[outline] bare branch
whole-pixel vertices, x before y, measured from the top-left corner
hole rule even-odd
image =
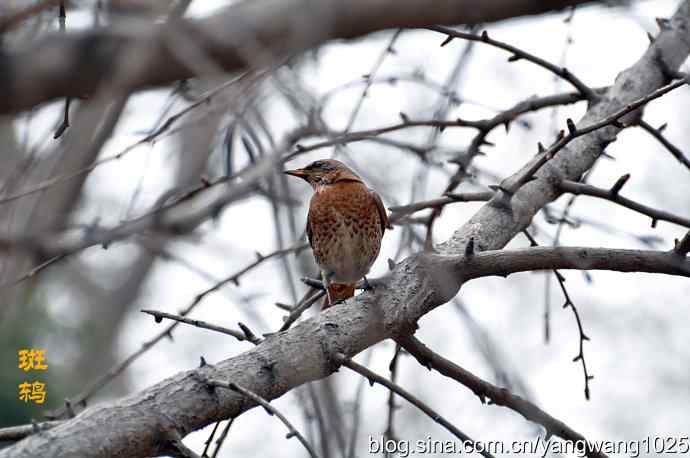
[[[457,270],[465,280],[494,275],[506,276],[512,273],[536,270],[569,269],[588,270],[609,270],[623,272],[644,272],[683,276],[690,276],[690,261],[674,256],[673,252],[579,247],[531,247],[521,249],[488,251],[477,253],[470,257],[453,258],[446,256],[438,256],[440,265],[447,262],[455,263]]]
[[[239,393],[251,399],[265,409],[269,415],[276,415],[284,424],[288,428],[289,432],[286,436],[287,440],[295,436],[301,442],[312,458],[318,458],[314,450],[301,433],[300,434],[283,414],[266,400],[252,391],[232,382],[226,382],[218,380],[209,380],[207,384],[214,386],[223,387]]]
[[[153,310],[149,310],[143,309],[142,312],[153,316],[156,322],[161,322],[163,318],[197,327],[214,331],[234,337],[239,341],[243,341],[247,340],[256,345],[259,344],[261,340],[257,338],[254,339],[248,338],[246,333],[241,332],[220,326],[200,320],[191,319],[181,316]]]
[[[476,444],[476,442],[452,424],[426,404],[398,385],[382,377],[365,367],[360,365],[341,353],[335,353],[334,358],[335,362],[348,368],[367,378],[371,384],[378,383],[399,395],[423,412],[433,420],[445,428],[459,439],[465,442]],[[494,457],[488,451],[484,450],[480,454],[488,458]]]
[[[18,441],[22,439],[38,432],[50,429],[62,423],[62,421],[45,421],[45,422],[26,424],[28,425],[13,426],[4,428],[0,428],[0,442],[11,442]]]
[[[687,158],[681,150],[672,143],[662,134],[665,127],[665,124],[658,128],[654,128],[642,119],[638,121],[639,128],[640,127],[651,135],[656,139],[683,165],[690,170],[690,159]]]
[[[443,375],[453,379],[469,388],[473,393],[479,397],[482,403],[486,402],[487,397],[492,404],[507,407],[519,413],[526,419],[539,424],[544,427],[548,436],[555,435],[567,441],[574,442],[584,441],[589,444],[586,438],[561,421],[553,417],[534,404],[511,392],[506,389],[494,385],[480,378],[449,360],[434,352],[413,336],[409,336],[395,339],[400,345],[418,360],[420,364],[430,370],[434,369]],[[586,454],[591,458],[606,458],[605,454],[596,451],[589,447]]]
[[[618,192],[620,188],[616,189],[615,185],[611,189],[607,190],[582,183],[567,180],[563,180],[557,185],[562,191],[578,195],[587,195],[601,198],[616,203],[650,217],[652,220],[652,227],[656,226],[657,221],[668,221],[685,227],[690,229],[690,218],[678,216],[668,212],[644,205],[627,198],[620,196]]]
[[[486,30],[479,35],[459,31],[446,27],[440,26],[428,27],[431,30],[445,34],[449,37],[442,45],[447,44],[450,38],[458,38],[485,43],[512,53],[508,61],[513,62],[522,59],[527,60],[537,65],[542,67],[572,84],[585,98],[591,101],[596,101],[599,97],[595,92],[565,68],[557,66],[549,62],[530,53],[509,44],[490,38]]]

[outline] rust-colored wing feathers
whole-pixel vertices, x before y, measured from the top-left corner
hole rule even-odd
[[[370,194],[372,195],[375,201],[381,222],[381,227],[382,235],[385,231],[385,229],[393,229],[393,227],[390,223],[388,218],[387,213],[381,198],[375,191],[369,189]]]

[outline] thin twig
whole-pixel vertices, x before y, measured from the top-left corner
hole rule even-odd
[[[681,150],[668,140],[663,134],[666,124],[664,124],[658,128],[653,127],[642,119],[638,121],[639,128],[640,127],[651,135],[665,147],[677,160],[687,168],[690,169],[690,161]]]
[[[584,379],[584,392],[586,400],[590,400],[590,396],[589,381],[593,379],[593,376],[589,374],[584,354],[584,342],[591,340],[584,332],[578,310],[571,299],[565,285],[565,278],[557,269],[553,269],[553,272],[561,289],[564,299],[563,309],[564,308],[570,307],[576,319],[578,328],[579,342],[579,354],[574,358],[574,362],[580,361],[582,366]],[[528,231],[524,229],[523,233],[529,240],[532,247],[538,246],[538,244]]]
[[[657,221],[667,221],[690,229],[690,218],[680,216],[642,204],[627,198],[623,197],[619,194],[620,189],[616,190],[615,186],[608,190],[599,188],[585,184],[567,180],[562,180],[557,186],[561,191],[579,195],[587,195],[604,199],[620,205],[652,218],[652,227],[656,226]]]
[[[244,79],[246,75],[242,75],[225,82],[217,87],[208,91],[204,94],[195,102],[169,117],[164,123],[141,139],[133,143],[117,153],[94,162],[87,166],[77,170],[47,179],[35,185],[30,188],[0,199],[0,205],[25,197],[78,177],[91,171],[104,164],[120,159],[141,145],[154,142],[159,136],[166,132],[181,118],[199,106],[205,106],[210,99],[218,93],[230,86]]]
[[[300,303],[296,305],[288,316],[279,330],[279,332],[287,330],[302,314],[305,311],[309,308],[326,294],[324,290],[317,290],[312,288],[304,297]]]
[[[341,353],[336,353],[333,357],[335,362],[352,370],[367,378],[371,384],[378,383],[399,395],[418,408],[433,420],[441,425],[462,441],[474,444],[477,443],[432,409],[432,408],[398,385],[382,377],[365,367],[360,365]],[[488,458],[493,456],[481,446],[482,451],[481,454]]]
[[[217,458],[220,451],[228,436],[228,434],[233,423],[235,418],[233,416],[226,424],[218,439],[216,441],[216,447],[212,456],[212,458]]]
[[[141,312],[152,315],[156,322],[161,322],[163,318],[167,319],[204,329],[210,330],[235,337],[238,341],[249,341],[257,346],[261,341],[261,339],[255,337],[252,339],[247,337],[247,335],[242,332],[220,326],[200,320],[191,319],[181,316],[159,311],[153,310],[142,309]]]
[[[597,122],[591,124],[587,126],[578,128],[571,119],[567,120],[568,133],[563,132],[563,135],[550,147],[541,153],[522,173],[505,180],[501,184],[499,188],[509,196],[514,194],[523,185],[533,179],[534,175],[545,163],[551,159],[574,139],[590,133],[607,126],[614,126],[619,129],[627,127],[619,121],[621,118],[645,105],[651,101],[658,98],[675,89],[688,84],[688,78],[686,77],[661,87],[651,93],[632,102],[610,115]]]
[[[397,438],[394,432],[394,419],[395,411],[399,407],[395,402],[395,393],[393,390],[389,390],[389,394],[387,404],[388,409],[387,420],[387,425],[384,434],[384,439],[389,440],[397,441]],[[398,363],[401,352],[401,346],[396,343],[394,355],[389,365],[390,372],[391,374],[390,381],[395,384],[398,372]],[[392,454],[386,451],[385,456],[392,456]]]
[[[555,435],[567,441],[575,443],[580,442],[590,443],[583,436],[561,421],[553,417],[534,404],[511,392],[504,388],[499,387],[483,380],[460,366],[434,352],[413,336],[408,336],[396,340],[405,350],[417,359],[421,365],[430,370],[434,369],[443,375],[453,379],[467,387],[485,404],[487,397],[492,404],[506,407],[520,414],[526,419],[544,427],[548,436]],[[587,455],[591,458],[606,458],[605,454],[596,451],[588,446]]]
[[[523,59],[542,67],[572,84],[584,97],[591,101],[598,100],[598,95],[590,88],[564,67],[560,67],[521,49],[506,43],[490,38],[486,30],[479,35],[454,30],[448,27],[440,26],[434,26],[427,29],[445,34],[449,37],[442,45],[446,44],[453,38],[458,38],[485,43],[512,53],[509,62],[514,62]]]
[[[239,393],[251,399],[265,409],[269,415],[274,415],[278,417],[288,429],[289,431],[285,438],[289,439],[296,436],[309,453],[312,458],[317,458],[317,455],[311,446],[302,434],[298,432],[284,415],[264,398],[246,388],[240,386],[233,382],[227,382],[219,380],[208,380],[209,385],[226,388]]]
[[[391,224],[398,222],[402,217],[420,210],[438,208],[452,203],[461,202],[471,202],[488,201],[496,194],[492,191],[478,191],[476,192],[449,193],[444,197],[414,203],[400,206],[388,207],[392,213],[389,217]]]
[[[208,452],[210,445],[212,442],[218,428],[221,422],[222,421],[219,421],[215,423],[211,433],[205,443],[205,446],[202,455],[203,458],[207,458],[208,456]]]

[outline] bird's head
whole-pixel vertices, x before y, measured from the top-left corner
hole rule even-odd
[[[341,181],[354,181],[361,182],[362,180],[351,170],[347,166],[341,162],[333,159],[323,159],[313,162],[302,169],[288,170],[283,173],[304,179],[316,190],[323,186],[331,185]]]

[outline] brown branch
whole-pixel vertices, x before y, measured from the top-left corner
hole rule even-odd
[[[562,191],[578,195],[587,195],[607,200],[625,207],[645,215],[652,219],[652,227],[656,226],[657,221],[667,221],[690,229],[690,218],[682,217],[668,212],[644,205],[619,195],[620,188],[616,189],[616,185],[608,190],[577,182],[567,180],[563,180],[557,185]],[[624,175],[622,178],[628,176]]]
[[[505,388],[498,387],[480,378],[449,360],[434,352],[413,336],[396,338],[397,343],[417,359],[420,364],[430,370],[434,369],[443,375],[457,381],[471,390],[484,403],[489,399],[490,403],[508,408],[522,415],[526,420],[534,422],[544,427],[548,436],[555,435],[567,441],[576,443],[581,442],[589,443],[581,434],[575,431],[563,422],[553,417],[534,404],[511,392]],[[591,458],[606,458],[605,454],[596,451],[588,446],[587,456]]]
[[[341,353],[335,353],[334,358],[335,362],[367,378],[371,384],[377,383],[385,387],[394,392],[409,402],[446,429],[457,438],[465,442],[476,444],[476,442],[435,411],[425,403],[398,385],[382,377],[365,367],[355,362]],[[488,458],[494,457],[482,447],[482,455]]]

